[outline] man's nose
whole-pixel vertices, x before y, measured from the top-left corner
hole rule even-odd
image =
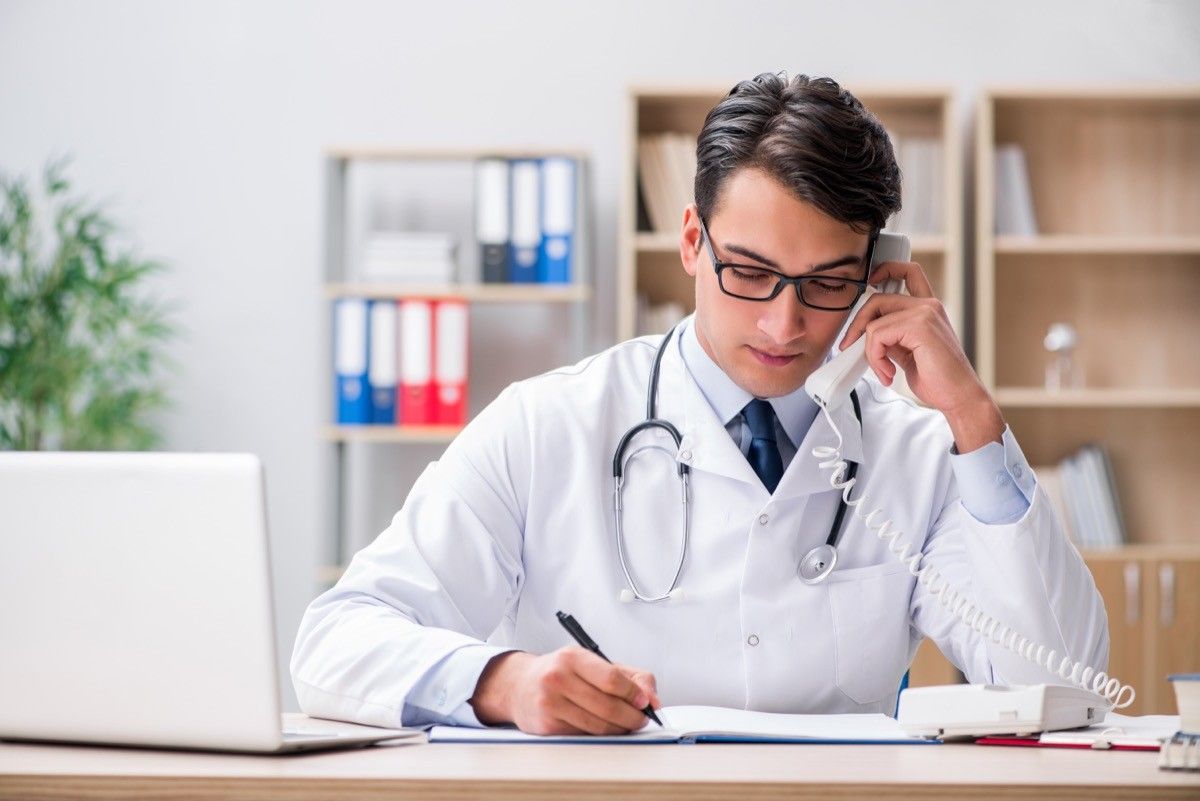
[[[800,301],[795,287],[790,285],[784,287],[777,297],[760,305],[765,308],[759,318],[758,326],[761,331],[769,336],[776,344],[783,345],[794,341],[803,333],[805,326],[804,318],[807,310]]]

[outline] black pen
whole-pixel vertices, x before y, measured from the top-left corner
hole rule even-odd
[[[579,624],[572,616],[561,611],[557,611],[556,616],[563,627],[580,646],[593,653],[611,664],[611,662]],[[664,725],[655,713],[651,705],[647,705],[642,711],[645,715],[661,727]]]

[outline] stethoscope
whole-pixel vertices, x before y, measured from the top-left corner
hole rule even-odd
[[[677,458],[683,438],[675,425],[656,416],[656,400],[661,363],[668,344],[676,328],[672,328],[663,339],[656,352],[648,384],[646,418],[626,431],[619,441],[613,459],[615,527],[616,547],[620,564],[628,585],[619,595],[622,602],[640,601],[649,603],[682,598],[683,593],[678,584],[685,560],[690,533],[690,466]],[[683,509],[683,521],[678,558],[670,586],[665,594],[655,595],[644,592],[637,586],[629,566],[624,545],[622,493],[626,466],[638,454],[652,450],[662,451],[676,462]],[[837,544],[847,505],[843,494],[826,542],[809,550],[799,562],[797,571],[801,582],[810,585],[819,584],[831,574],[838,560]],[[626,456],[625,452],[634,436],[651,429],[667,431],[675,445],[675,454],[658,444],[643,445]],[[856,418],[861,426],[861,411],[856,392],[850,394]],[[846,480],[855,478],[858,464],[850,461]]]

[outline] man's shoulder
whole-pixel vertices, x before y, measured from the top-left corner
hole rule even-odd
[[[551,395],[561,397],[564,391],[585,391],[589,386],[599,390],[618,390],[624,383],[617,379],[647,375],[656,351],[662,340],[662,335],[648,335],[624,341],[578,361],[517,382],[516,386],[526,395],[539,396]]]

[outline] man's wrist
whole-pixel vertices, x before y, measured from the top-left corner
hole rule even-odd
[[[480,723],[487,725],[508,724],[514,722],[511,710],[512,700],[513,676],[518,673],[522,662],[533,657],[529,653],[518,651],[508,651],[492,658],[481,673],[470,702]]]
[[[1005,425],[1000,408],[985,390],[983,397],[966,405],[962,408],[943,412],[951,429],[957,451],[962,454],[969,453],[992,442],[1002,442]]]

